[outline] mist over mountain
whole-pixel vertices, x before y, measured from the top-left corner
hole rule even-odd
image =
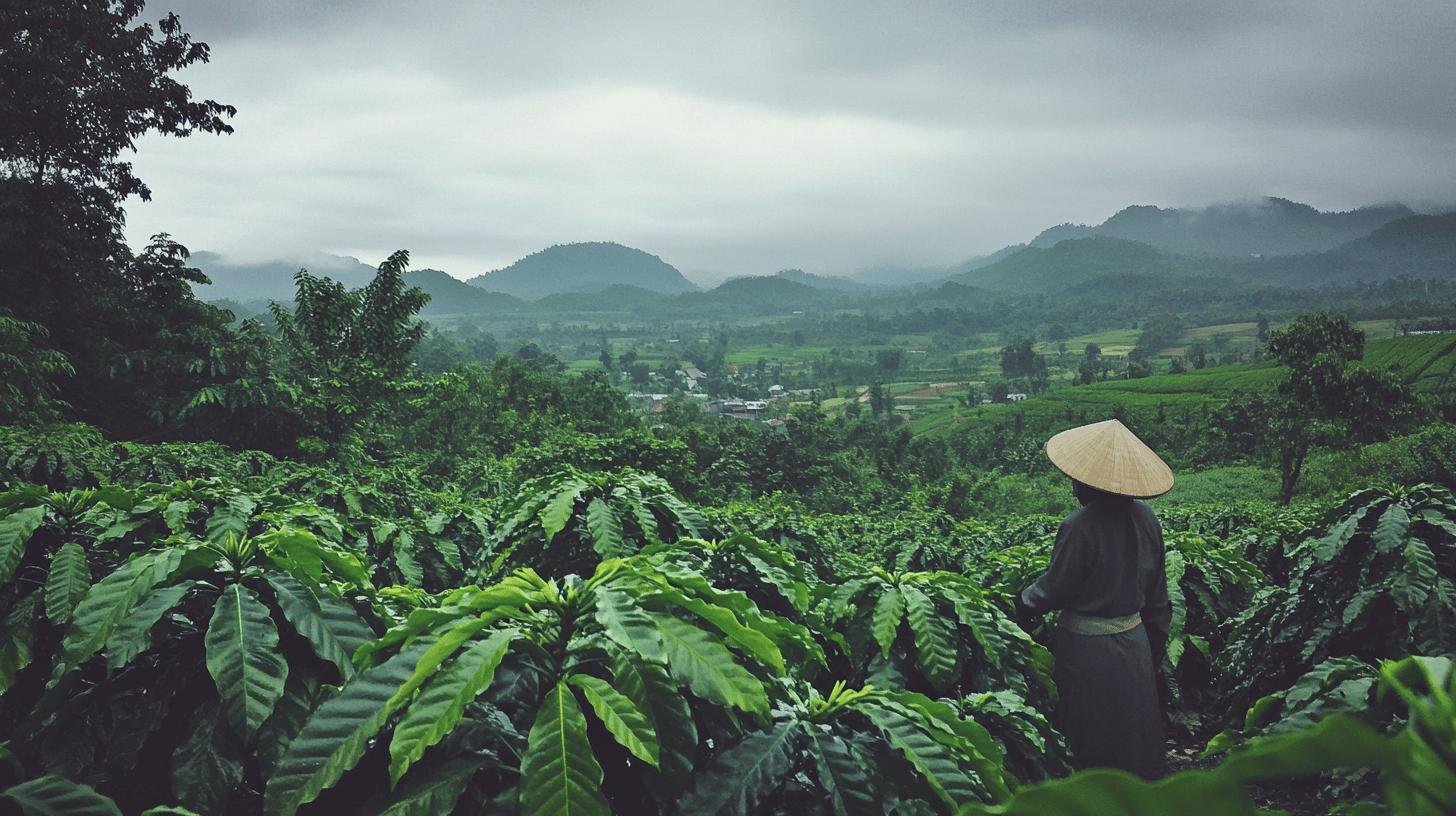
[[[823,289],[847,292],[862,292],[872,290],[875,286],[863,282],[843,277],[820,275],[806,272],[801,269],[784,269],[776,273],[775,277],[799,283],[818,289]]]
[[[199,251],[191,253],[189,264],[202,270],[211,279],[211,285],[193,286],[199,298],[210,301],[226,299],[245,304],[256,301],[291,300],[295,290],[294,275],[301,269],[307,269],[311,274],[336,280],[351,288],[363,286],[375,277],[376,268],[353,257],[316,252],[292,258],[253,263],[235,263],[214,252]]]
[[[596,292],[613,285],[626,285],[666,294],[694,291],[697,287],[685,278],[679,270],[655,256],[641,250],[610,242],[588,242],[553,246],[527,256],[504,268],[469,279],[468,284],[490,291],[501,292],[533,301],[551,294]]]
[[[1368,234],[1386,224],[1414,213],[1402,204],[1371,206],[1343,212],[1323,212],[1310,206],[1278,197],[1267,197],[1256,201],[1218,204],[1200,208],[1161,208],[1154,206],[1128,206],[1097,226],[1065,224],[1047,229],[1030,242],[1033,247],[1050,247],[1061,241],[1098,235],[1143,242],[1176,254],[1242,257],[1257,255],[1293,255],[1330,250]]]
[[[1149,289],[1219,284],[1242,288],[1272,285],[1301,288],[1383,281],[1402,277],[1426,280],[1456,280],[1456,214],[1448,215],[1410,215],[1389,222],[1371,232],[1326,251],[1284,255],[1233,257],[1174,253],[1141,241],[1102,236],[1066,238],[1048,246],[1030,246],[993,264],[953,276],[949,280],[1008,294],[1047,293],[1074,295],[1092,285],[1117,286],[1130,291],[1134,282]]]
[[[410,271],[405,279],[431,296],[421,315],[430,318],[556,313],[676,314],[780,313],[853,301],[894,302],[897,290],[912,298],[917,290],[970,300],[1024,295],[1097,299],[1112,292],[1188,290],[1190,299],[1212,287],[1276,287],[1300,289],[1395,279],[1456,280],[1456,215],[1415,215],[1397,204],[1328,214],[1277,198],[1253,204],[1224,205],[1188,210],[1128,207],[1097,227],[1065,224],[1048,229],[1031,241],[946,267],[881,267],[863,270],[850,279],[785,268],[774,275],[736,278],[702,291],[656,255],[614,243],[585,243],[553,246],[530,255],[505,268],[464,282],[434,268]],[[244,311],[264,311],[268,300],[292,300],[294,274],[301,267],[354,288],[367,284],[376,269],[352,257],[314,253],[294,259],[237,265],[212,252],[196,252],[191,258],[214,282],[196,289],[205,300],[229,300]],[[1278,254],[1242,251],[1257,246],[1301,247],[1324,244],[1348,233],[1355,236],[1326,249]],[[1220,253],[1176,249],[1169,246],[1220,247]]]
[[[1049,247],[1028,247],[1007,255],[995,263],[969,270],[950,277],[949,281],[1001,292],[1020,293],[1051,291],[1088,282],[1109,275],[1148,275],[1160,278],[1168,278],[1181,273],[1171,256],[1145,243],[1100,236],[1064,240]]]

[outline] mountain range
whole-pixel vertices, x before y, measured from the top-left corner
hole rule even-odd
[[[1138,241],[1175,254],[1237,257],[1291,255],[1330,250],[1368,234],[1390,222],[1415,214],[1402,204],[1373,206],[1340,212],[1326,212],[1282,198],[1268,197],[1256,201],[1220,204],[1199,208],[1164,209],[1154,206],[1129,206],[1096,226],[1064,224],[1045,230],[1029,242],[1032,247],[1047,248],[1070,238],[1107,237]]]
[[[465,282],[436,269],[407,272],[407,281],[432,296],[423,313],[426,318],[542,312],[627,312],[678,307],[712,312],[736,308],[769,313],[840,302],[847,298],[892,298],[892,290],[953,293],[957,298],[1094,291],[1098,281],[1115,282],[1122,292],[1145,288],[1237,286],[1312,287],[1405,277],[1456,280],[1456,215],[1415,215],[1401,204],[1327,213],[1279,198],[1193,209],[1125,208],[1098,226],[1064,225],[1048,229],[1028,242],[949,266],[911,270],[897,279],[886,266],[847,279],[787,268],[772,276],[733,278],[708,291],[699,290],[672,265],[642,250],[606,242],[557,245]],[[257,311],[270,299],[288,300],[293,292],[293,276],[300,266],[357,288],[373,278],[374,268],[352,257],[322,254],[264,263],[232,264],[214,253],[196,252],[191,259],[214,283],[197,291],[207,300],[228,300]]]

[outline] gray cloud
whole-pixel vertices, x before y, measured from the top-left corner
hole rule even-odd
[[[231,3],[173,0],[187,29],[213,46],[213,62],[182,75],[198,93],[239,106],[233,137],[143,141],[136,166],[155,191],[154,203],[131,205],[129,233],[135,241],[164,228],[192,247],[257,259],[321,250],[374,259],[408,246],[418,261],[465,276],[492,269],[552,242],[618,240],[659,254],[693,276],[764,273],[791,265],[833,274],[879,263],[944,264],[1021,240],[1059,221],[1098,222],[1125,204],[1193,205],[1272,193],[1333,210],[1392,200],[1450,202],[1456,180],[1456,57],[1448,46],[1456,27],[1456,5],[1448,3],[815,3]]]

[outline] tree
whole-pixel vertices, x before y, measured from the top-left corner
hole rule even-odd
[[[168,13],[155,30],[150,24],[131,26],[145,6],[144,0],[15,0],[0,12],[0,83],[7,91],[0,99],[0,159],[7,177],[24,179],[37,188],[54,185],[104,193],[114,206],[134,194],[148,201],[151,191],[132,171],[132,163],[118,159],[144,134],[152,132],[181,137],[197,132],[232,133],[224,118],[234,116],[237,109],[211,100],[194,101],[189,88],[167,75],[192,64],[209,60],[209,47],[183,32],[177,15]]]
[[[1006,377],[1013,378],[1045,379],[1047,372],[1045,358],[1033,352],[1033,338],[1023,338],[1001,349],[1001,371]]]
[[[60,407],[54,398],[60,377],[75,373],[65,355],[45,345],[47,331],[38,324],[17,320],[0,312],[0,422],[54,419]]]
[[[1207,348],[1201,343],[1194,343],[1189,349],[1187,356],[1193,368],[1200,370],[1206,367],[1207,363]]]
[[[403,278],[409,255],[401,249],[380,264],[375,278],[363,290],[349,290],[333,279],[316,277],[301,269],[295,277],[297,292],[293,312],[275,302],[270,305],[307,423],[331,454],[336,452],[349,433],[396,395],[400,379],[410,367],[411,354],[425,334],[425,324],[413,318],[430,297],[417,287],[406,287]]]
[[[903,362],[903,351],[900,349],[887,349],[878,351],[876,355],[876,363],[879,370],[892,377],[899,371]]]
[[[1084,349],[1084,357],[1079,366],[1078,373],[1076,380],[1077,384],[1090,384],[1095,380],[1096,376],[1104,367],[1101,358],[1101,350],[1099,345],[1095,343],[1087,343]]]
[[[1281,475],[1280,502],[1285,504],[1292,498],[1310,449],[1317,444],[1339,446],[1355,442],[1370,442],[1385,438],[1413,416],[1414,400],[1406,386],[1388,369],[1372,369],[1357,363],[1363,355],[1364,334],[1345,315],[1319,312],[1299,316],[1284,329],[1269,332],[1269,354],[1289,369],[1279,385],[1269,440]]]
[[[122,240],[123,200],[134,195],[147,199],[151,193],[122,156],[147,132],[183,137],[196,132],[229,133],[234,108],[211,100],[199,101],[169,74],[208,58],[208,47],[183,32],[177,16],[168,14],[157,26],[133,24],[145,5],[139,0],[16,0],[0,7],[0,180],[0,290],[17,317],[47,328],[55,347],[69,357],[77,370],[63,396],[85,417],[122,434],[142,432],[136,418],[155,409],[154,395],[135,396],[107,379],[110,373],[127,371],[124,357],[149,353],[154,342],[182,341],[162,354],[179,354],[199,339],[205,348],[218,345],[218,313],[200,308],[185,282],[206,281],[194,270],[174,279],[167,276],[185,270],[185,250],[133,255]],[[165,418],[152,417],[153,429],[165,429]]]

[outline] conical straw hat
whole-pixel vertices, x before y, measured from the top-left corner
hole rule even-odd
[[[1150,498],[1167,492],[1173,487],[1174,478],[1170,468],[1161,458],[1118,420],[1112,419],[1071,429],[1055,435],[1046,444],[1046,453],[1051,462],[1067,475],[1089,486],[1111,493],[1140,498]]]

